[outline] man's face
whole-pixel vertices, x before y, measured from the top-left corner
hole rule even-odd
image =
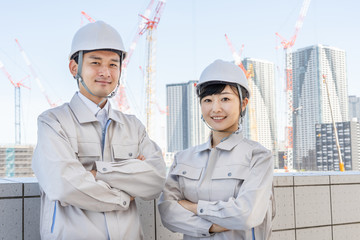
[[[120,75],[120,58],[118,54],[114,52],[110,51],[99,51],[94,51],[83,54],[83,63],[81,75],[86,85],[89,89],[95,96],[91,95],[84,87],[80,82],[79,86],[79,91],[85,96],[97,104],[105,97],[109,95],[113,91],[117,85]],[[71,73],[75,76],[77,72],[78,66],[74,60],[71,60],[69,66]]]

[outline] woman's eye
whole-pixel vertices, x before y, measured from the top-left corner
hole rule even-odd
[[[212,101],[209,99],[204,99],[203,102],[204,102],[208,103]]]
[[[222,101],[229,101],[230,99],[225,97],[225,98],[222,99]]]

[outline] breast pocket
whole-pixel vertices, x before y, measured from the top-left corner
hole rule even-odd
[[[119,161],[129,159],[133,159],[138,157],[139,156],[139,152],[138,145],[136,144],[130,145],[126,145],[114,144],[112,145],[112,149],[113,157],[114,161]]]
[[[78,158],[79,160],[87,171],[92,170],[93,166],[95,161],[99,161],[101,158],[101,151],[100,147],[98,143],[78,143]]]
[[[236,198],[243,182],[249,174],[250,168],[247,166],[239,164],[233,165],[228,165],[217,167],[214,169],[212,177],[212,199],[222,200],[225,201],[232,197]]]
[[[197,188],[201,174],[203,170],[203,168],[197,168],[184,164],[177,164],[177,165],[171,173],[171,175],[177,175],[179,178],[179,183],[181,191],[186,199],[192,202],[197,202],[198,200]]]

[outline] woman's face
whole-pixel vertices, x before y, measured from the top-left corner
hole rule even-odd
[[[240,115],[240,102],[239,97],[228,84],[220,94],[209,95],[204,97],[201,101],[201,109],[204,120],[215,130],[220,131],[226,131],[233,132],[238,129],[238,122]],[[247,105],[247,99],[245,99],[244,104]]]

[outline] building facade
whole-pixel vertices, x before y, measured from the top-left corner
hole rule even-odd
[[[276,114],[275,89],[275,79],[274,70],[275,68],[273,63],[268,61],[251,58],[244,58],[243,63],[244,67],[250,72],[249,85],[251,92],[250,100],[247,108],[247,112],[244,124],[244,132],[246,137],[259,142],[274,153],[274,162],[275,168],[279,168],[279,163],[277,155],[278,149],[277,122]]]
[[[312,170],[316,165],[316,160],[315,147],[316,149],[315,125],[321,123],[331,123],[332,121],[329,105],[328,97],[325,84],[323,82],[323,76],[325,76],[328,85],[331,105],[335,122],[343,122],[348,121],[348,105],[347,86],[346,63],[345,58],[346,56],[345,51],[337,48],[321,45],[316,45],[300,49],[292,53],[293,74],[293,94],[294,148],[294,169]]]
[[[316,124],[316,160],[317,170],[322,171],[339,171],[339,156],[334,133],[333,124],[328,123],[326,124]],[[349,121],[347,122],[342,122],[336,123],[337,132],[342,159],[346,171],[350,170],[359,171],[360,143],[360,123],[355,121]]]
[[[206,142],[210,132],[206,125],[203,122],[201,118],[201,112],[198,98],[196,94],[196,85],[197,81],[190,81],[186,83],[168,84],[166,86],[168,112],[167,121],[167,152],[176,152]]]
[[[360,121],[360,98],[356,96],[349,96],[348,101],[349,99],[349,120],[351,120],[355,118],[358,120],[356,121]]]
[[[34,175],[31,166],[32,157],[33,153],[34,147],[29,145],[17,145],[13,146],[0,146],[0,177],[33,177]]]

